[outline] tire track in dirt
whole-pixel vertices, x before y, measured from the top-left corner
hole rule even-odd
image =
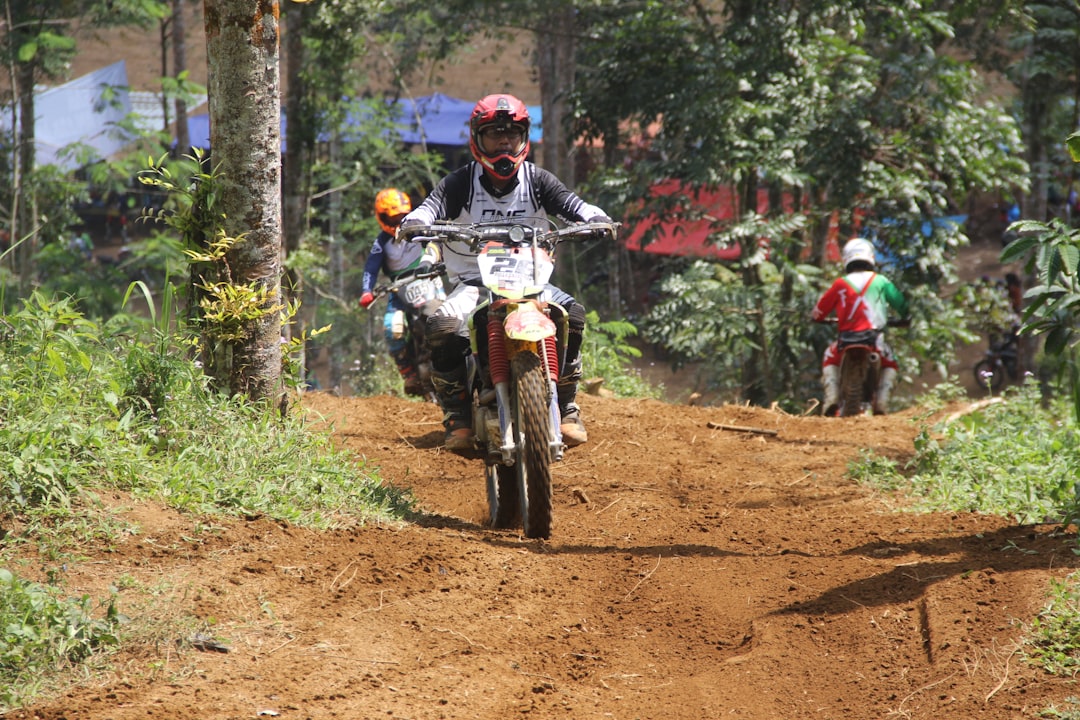
[[[864,446],[902,461],[911,454],[915,414],[841,420],[793,416],[753,407],[679,407],[649,400],[582,399],[591,443],[571,450],[555,470],[555,525],[550,542],[524,541],[517,532],[487,529],[482,466],[442,452],[438,408],[392,397],[340,398],[317,393],[306,396],[305,405],[333,423],[339,443],[377,468],[386,481],[412,488],[420,511],[410,524],[316,533],[263,520],[222,524],[196,537],[190,530],[197,520],[143,504],[133,505],[144,531],[109,551],[88,549],[89,562],[71,569],[72,584],[93,591],[124,575],[161,589],[157,608],[213,620],[213,634],[231,645],[230,653],[202,653],[163,642],[118,659],[116,674],[75,687],[62,697],[11,715],[19,719],[254,718],[263,710],[294,718],[755,718],[981,718],[1014,720],[1076,693],[1067,680],[1053,680],[1022,664],[1014,651],[1024,621],[1040,609],[1051,577],[1061,577],[1077,567],[1068,538],[1051,527],[1016,527],[1004,519],[965,514],[920,515],[893,511],[895,501],[853,484],[843,473]],[[769,429],[774,435],[709,428],[709,423]]]

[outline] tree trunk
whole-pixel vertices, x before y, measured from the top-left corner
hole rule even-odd
[[[541,31],[537,35],[537,60],[541,98],[543,134],[542,151],[542,166],[564,181],[571,188],[575,187],[568,134],[563,129],[563,122],[567,114],[567,98],[572,90],[575,71],[575,10],[572,4],[561,4],[549,13]]]
[[[172,11],[173,77],[178,78],[187,70],[186,61],[186,20],[184,16],[186,0],[172,0]],[[177,95],[174,104],[175,110],[177,143],[175,152],[178,158],[191,152],[191,146],[187,120],[187,105],[182,93]]]
[[[220,168],[222,192],[220,202],[227,236],[243,238],[226,255],[234,284],[254,284],[266,290],[266,300],[258,317],[245,321],[245,338],[232,344],[227,377],[229,391],[256,400],[280,402],[283,397],[281,339],[281,168],[279,48],[279,8],[277,0],[205,0],[210,128],[210,141],[215,165]]]
[[[757,347],[751,351],[742,369],[743,398],[752,404],[766,407],[772,398],[771,373],[769,365],[768,336],[765,326],[764,308],[759,305],[754,308],[754,340]],[[743,284],[745,288],[752,289],[761,285],[758,264],[751,264],[748,260],[758,252],[758,239],[752,237],[741,239],[741,263]],[[758,177],[756,172],[749,172],[742,190],[742,207],[737,209],[736,218],[740,219],[748,213],[757,211],[757,199]],[[752,293],[757,298],[760,304],[760,294]]]
[[[332,295],[337,298],[345,298],[345,274],[344,243],[340,233],[340,223],[342,212],[342,193],[336,190],[328,198],[327,230],[329,241],[329,263],[331,290]],[[337,394],[342,394],[343,368],[342,360],[343,350],[339,341],[334,341],[329,356],[328,380],[330,389]],[[341,150],[341,139],[336,129],[330,144],[330,162],[334,167],[340,162]]]
[[[284,155],[282,185],[284,252],[286,258],[301,248],[305,231],[308,211],[308,195],[304,191],[311,162],[311,143],[306,130],[303,85],[300,75],[304,62],[303,43],[304,29],[308,15],[308,5],[290,3],[285,16],[284,48],[285,72],[286,147]],[[290,302],[304,299],[305,289],[302,275],[286,270],[285,295]],[[301,306],[297,320],[299,335],[303,336],[310,324],[311,314],[305,301]],[[305,348],[301,347],[298,362],[302,378],[307,376],[308,360]],[[284,329],[287,339],[292,337],[292,328],[287,325]]]
[[[19,297],[28,297],[35,285],[34,258],[36,253],[38,228],[37,223],[36,200],[33,192],[26,192],[25,180],[33,173],[36,164],[35,153],[35,105],[34,90],[35,68],[34,63],[20,63],[17,67],[19,102],[18,160],[22,187],[17,188],[16,194],[19,199],[18,214],[13,224],[19,234],[12,233],[12,243],[18,243],[15,253],[15,266],[19,281]]]

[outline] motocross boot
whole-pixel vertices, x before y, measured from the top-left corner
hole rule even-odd
[[[840,387],[840,367],[837,365],[827,365],[822,368],[822,382],[824,387],[823,414],[828,417],[832,417],[836,416],[839,409]]]
[[[878,389],[873,404],[873,415],[882,415],[887,414],[891,391],[894,386],[897,374],[897,370],[893,368],[882,368]]]
[[[471,402],[466,390],[466,367],[463,365],[450,371],[432,371],[432,381],[439,404],[444,412],[443,424],[446,431],[444,445],[447,450],[463,456],[470,456],[475,449]]]
[[[586,428],[581,419],[581,411],[576,402],[577,388],[582,375],[580,356],[566,366],[564,374],[559,379],[557,385],[557,396],[561,419],[560,429],[563,442],[567,447],[574,447],[585,443],[588,439]]]
[[[423,396],[424,392],[420,376],[409,355],[407,348],[403,348],[399,350],[391,353],[404,384],[404,391],[407,395],[418,396]]]
[[[423,397],[425,395],[422,382],[417,369],[411,365],[404,368],[399,367],[399,371],[402,377],[404,385],[404,391],[407,395],[419,397]]]

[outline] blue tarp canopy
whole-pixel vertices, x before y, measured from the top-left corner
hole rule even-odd
[[[399,99],[395,103],[397,107],[393,115],[397,122],[397,130],[403,143],[410,144],[425,142],[430,145],[468,146],[468,120],[475,103],[438,93],[426,96]],[[188,123],[190,142],[194,147],[209,148],[210,131],[208,114],[189,116]],[[540,142],[542,138],[541,126],[542,112],[540,106],[527,106],[532,120],[530,135],[531,142]],[[281,123],[283,150],[286,121],[283,113]]]
[[[35,93],[35,161],[37,165],[55,165],[67,170],[74,169],[83,164],[61,152],[64,148],[75,143],[80,143],[91,148],[98,157],[93,159],[105,159],[123,149],[133,139],[117,125],[132,111],[125,61],[120,61],[64,84]],[[12,119],[10,112],[5,110],[0,116],[0,129],[10,132]]]

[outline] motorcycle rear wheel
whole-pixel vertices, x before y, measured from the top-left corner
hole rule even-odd
[[[841,401],[838,416],[843,417],[849,417],[862,415],[864,411],[863,406],[868,370],[864,361],[844,362],[841,371]]]
[[[515,391],[513,395],[516,401],[513,414],[518,450],[515,465],[520,495],[521,511],[524,533],[527,538],[550,538],[552,522],[552,479],[551,472],[553,431],[549,410],[549,385],[540,358],[531,352],[522,352],[511,359],[511,376]]]

